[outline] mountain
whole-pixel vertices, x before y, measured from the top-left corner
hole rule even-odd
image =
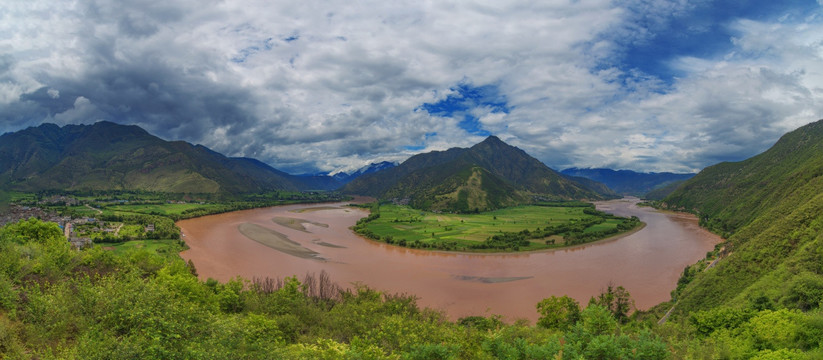
[[[525,203],[536,197],[556,200],[563,199],[601,199],[613,197],[614,193],[599,193],[586,185],[557,173],[520,149],[509,145],[493,135],[470,148],[455,148],[415,155],[398,166],[372,174],[362,176],[343,187],[345,193],[365,195],[388,199],[407,199],[412,206],[423,209],[460,211],[486,210]]]
[[[320,190],[336,190],[355,179],[365,174],[369,174],[396,166],[398,164],[391,162],[384,161],[382,162],[369,164],[351,173],[339,172],[333,175],[327,172],[323,172],[311,174],[306,174],[296,175],[307,189]]]
[[[648,192],[641,197],[647,200],[661,200],[665,198],[675,191],[679,186],[683,184],[686,180],[679,180],[677,181],[669,182],[664,185],[658,187]]]
[[[694,174],[680,174],[667,172],[657,173],[643,173],[630,170],[616,170],[600,168],[569,168],[561,171],[562,174],[579,177],[584,177],[604,184],[619,194],[638,196],[642,197],[646,194],[653,190],[664,187],[672,183],[685,180],[694,176]]]
[[[740,162],[726,162],[708,167],[691,179],[685,182],[663,201],[664,206],[673,209],[689,210],[699,215],[702,224],[727,237],[726,250],[729,254],[710,271],[702,272],[684,289],[678,300],[678,307],[683,310],[704,309],[722,305],[741,307],[752,301],[777,306],[807,310],[823,306],[823,119],[786,134],[770,149],[756,156]]]
[[[127,126],[103,121],[90,125],[67,125],[62,127],[52,124],[45,124],[0,136],[0,186],[23,191],[32,191],[52,189],[67,190],[91,189],[96,190],[117,189],[188,193],[239,193],[278,190],[294,191],[312,188],[311,183],[273,168],[257,160],[246,158],[230,158],[202,146],[180,141],[165,141],[136,126]]]
[[[365,166],[351,173],[340,172],[329,176],[331,176],[343,185],[348,183],[361,176],[392,168],[398,165],[396,162],[382,161],[383,162],[373,163]]]

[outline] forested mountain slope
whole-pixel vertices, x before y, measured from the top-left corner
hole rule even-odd
[[[230,158],[202,146],[180,141],[165,141],[136,126],[127,126],[104,121],[91,125],[68,125],[61,128],[51,123],[0,136],[0,186],[23,191],[54,190],[102,190],[117,189],[183,193],[239,193],[272,190],[291,190],[316,189],[323,186],[332,179],[299,178],[285,173],[256,160],[247,158]]]
[[[713,269],[698,275],[677,299],[681,311],[710,308],[721,305],[740,306],[752,301],[765,301],[781,306],[806,310],[819,308],[823,299],[823,121],[818,121],[786,134],[768,151],[744,161],[733,163],[723,163],[709,167],[685,183],[664,200],[664,206],[676,209],[685,209],[699,214],[702,223],[728,236],[727,250],[730,254]]]
[[[383,198],[408,199],[412,206],[424,209],[465,211],[493,209],[527,202],[536,197],[555,200],[568,199],[603,199],[616,196],[602,186],[587,185],[557,173],[520,149],[509,145],[493,135],[470,148],[455,148],[415,155],[396,167],[358,178],[344,187],[344,192]]]

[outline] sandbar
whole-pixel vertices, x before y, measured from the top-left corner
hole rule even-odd
[[[324,260],[319,253],[301,246],[300,244],[291,240],[285,235],[262,226],[250,223],[244,223],[238,226],[238,230],[245,236],[250,239],[274,249],[293,256],[306,259],[313,259]]]
[[[319,239],[316,239],[311,242],[313,243],[322,246],[333,248],[347,248],[344,246],[338,245],[326,242]]]
[[[477,282],[490,284],[495,283],[499,283],[515,281],[529,279],[534,276],[512,277],[482,277],[476,276],[458,275],[454,275],[454,278],[465,281]]]
[[[321,206],[317,207],[311,207],[294,210],[292,210],[292,212],[299,213],[309,212],[325,210],[338,210],[342,209],[340,207],[324,206]],[[348,210],[345,211],[348,212]]]
[[[279,225],[287,227],[291,229],[300,231],[305,232],[310,232],[305,228],[304,224],[310,224],[321,227],[328,228],[329,224],[325,224],[302,219],[286,217],[275,217],[271,220]]]

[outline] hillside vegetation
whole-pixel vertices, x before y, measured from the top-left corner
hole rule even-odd
[[[662,202],[665,207],[693,211],[699,215],[702,224],[727,236],[726,251],[730,254],[713,269],[696,275],[677,297],[678,307],[682,312],[726,306],[740,308],[751,302],[758,302],[773,307],[783,307],[807,311],[819,309],[823,304],[823,121],[818,121],[786,134],[768,151],[744,161],[733,163],[722,163],[708,168],[684,184]]]

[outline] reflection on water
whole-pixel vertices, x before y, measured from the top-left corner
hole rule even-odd
[[[462,316],[501,314],[509,320],[524,318],[534,321],[537,317],[535,305],[543,298],[553,295],[569,295],[584,305],[610,282],[625,287],[632,295],[638,308],[644,309],[668,299],[684,267],[699,260],[720,241],[718,237],[698,227],[696,218],[686,214],[665,213],[637,206],[637,198],[596,203],[599,209],[623,216],[637,216],[648,225],[636,233],[615,240],[583,245],[575,248],[529,253],[505,254],[472,254],[439,252],[402,248],[361,238],[348,229],[368,212],[342,204],[294,205],[242,211],[178,221],[190,249],[180,254],[183,258],[192,260],[202,278],[213,278],[224,281],[239,275],[249,279],[256,277],[283,277],[325,270],[342,286],[359,281],[381,291],[410,293],[418,296],[420,305],[444,310],[453,320]],[[236,228],[243,223],[255,224],[278,232],[330,261],[323,262],[295,257],[267,247],[244,236]],[[328,225],[328,227],[307,226],[308,232],[296,230],[276,223],[271,219],[289,217]],[[323,244],[334,244],[340,247],[330,247]]]

